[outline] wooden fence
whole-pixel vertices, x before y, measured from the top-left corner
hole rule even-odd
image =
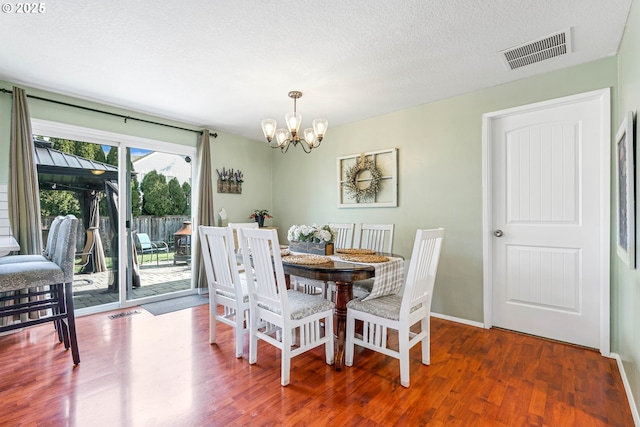
[[[132,231],[148,234],[152,241],[163,241],[167,243],[169,247],[173,247],[174,238],[173,234],[180,229],[185,221],[191,221],[191,217],[181,216],[165,216],[161,217],[149,216],[141,216],[132,219]],[[104,250],[107,255],[111,253],[111,240],[110,235],[111,231],[110,224],[110,218],[100,217],[99,230]],[[83,220],[79,218],[76,247],[79,252],[83,250],[85,239],[85,231]],[[46,241],[49,227],[55,217],[47,217],[41,219],[43,232],[43,245],[46,245]]]

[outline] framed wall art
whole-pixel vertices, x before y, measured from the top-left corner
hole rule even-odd
[[[625,115],[615,138],[616,146],[616,182],[617,204],[617,253],[631,268],[635,268],[635,178],[634,121],[633,112],[629,111]]]
[[[397,148],[355,154],[337,158],[337,175],[338,208],[375,207],[397,207]]]

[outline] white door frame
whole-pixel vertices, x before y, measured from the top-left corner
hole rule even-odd
[[[482,156],[483,214],[483,279],[484,287],[483,294],[484,327],[489,328],[493,327],[492,316],[492,298],[494,274],[492,270],[493,238],[493,200],[491,180],[492,172],[490,143],[491,139],[493,122],[498,119],[512,115],[590,100],[598,100],[600,105],[602,122],[600,128],[602,129],[600,153],[600,237],[601,247],[600,262],[600,350],[601,354],[608,357],[610,352],[610,209],[611,175],[610,168],[611,156],[610,103],[610,88],[598,90],[493,112],[483,114]]]

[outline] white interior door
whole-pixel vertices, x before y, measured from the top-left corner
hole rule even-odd
[[[486,243],[489,273],[486,277],[485,291],[489,290],[491,301],[484,301],[487,324],[599,349],[608,354],[609,195],[609,139],[608,90],[541,103],[485,117],[485,126],[488,185]]]

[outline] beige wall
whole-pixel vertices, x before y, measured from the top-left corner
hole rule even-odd
[[[307,155],[298,150],[285,154],[274,153],[274,211],[282,240],[290,225],[304,221],[321,224],[329,222],[393,222],[397,226],[394,251],[409,258],[416,228],[445,227],[446,236],[434,293],[433,312],[478,322],[483,322],[482,183],[481,147],[482,143],[482,115],[487,112],[588,91],[616,86],[616,58],[610,58],[433,103],[336,128],[330,128],[321,148]],[[399,185],[398,208],[337,209],[336,172],[336,157],[392,147],[398,148]]]
[[[637,270],[630,269],[616,254],[614,241],[612,245],[612,293],[611,297],[612,329],[612,350],[620,355],[637,407],[640,401],[640,327],[640,275]],[[632,111],[637,115],[640,105],[640,2],[634,0],[618,55],[618,91],[617,112],[614,116],[612,124],[614,135],[627,111]],[[636,172],[636,200],[640,187],[640,173]],[[636,216],[636,247],[640,242],[640,232]],[[615,209],[612,209],[612,229],[615,229]],[[638,136],[636,117],[636,139]],[[640,158],[636,151],[636,159]],[[617,203],[611,203],[614,208]],[[615,191],[611,192],[615,198]],[[638,146],[636,141],[636,150]],[[636,262],[639,267],[640,263]]]

